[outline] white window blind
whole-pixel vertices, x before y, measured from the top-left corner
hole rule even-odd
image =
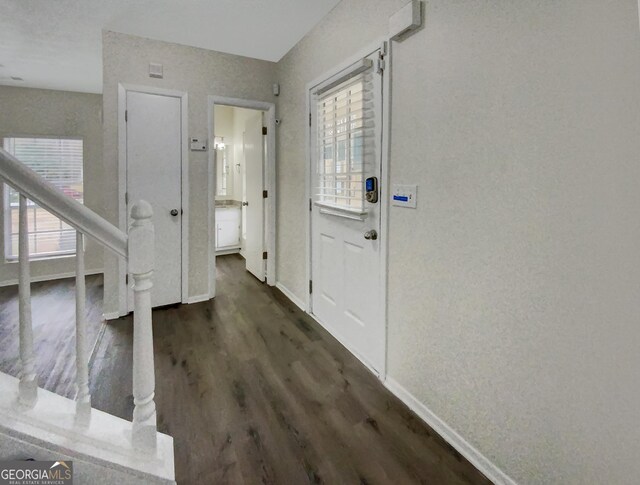
[[[364,72],[356,75],[334,88],[316,96],[317,104],[317,185],[315,189],[315,199],[319,204],[360,212],[364,210],[364,171],[371,162],[374,155],[374,116],[372,86],[372,68]]]
[[[2,138],[3,148],[67,195],[82,203],[83,199],[83,140],[73,138],[22,137]],[[30,253],[31,257],[47,257],[75,253],[75,230],[70,226],[29,200],[28,203],[28,233]],[[5,212],[5,257],[10,261],[18,258],[18,222],[19,200],[18,193],[9,186],[5,186],[4,208]]]

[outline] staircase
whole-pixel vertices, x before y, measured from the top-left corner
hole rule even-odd
[[[0,180],[13,187],[19,194],[19,340],[22,371],[19,379],[0,373],[0,460],[31,458],[53,460],[73,460],[77,483],[174,483],[173,438],[157,432],[154,396],[155,386],[151,308],[151,295],[154,254],[154,234],[151,205],[143,201],[136,202],[131,209],[132,224],[127,235],[80,203],[62,193],[17,159],[0,148]],[[76,232],[76,345],[77,398],[73,401],[39,388],[36,374],[31,309],[29,250],[27,220],[27,198],[75,228]],[[86,335],[84,241],[89,236],[127,262],[129,272],[132,278],[134,298],[133,389],[134,402],[133,421],[129,422],[92,408],[89,388],[88,349]]]

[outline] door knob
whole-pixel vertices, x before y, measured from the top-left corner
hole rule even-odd
[[[173,209],[170,211],[170,215],[176,217],[174,216],[178,216],[179,212],[178,209]]]
[[[375,230],[370,230],[366,232],[365,231],[364,237],[365,239],[370,240],[377,240],[378,236],[377,231]]]
[[[247,202],[242,202],[242,206],[247,206],[250,204]]]

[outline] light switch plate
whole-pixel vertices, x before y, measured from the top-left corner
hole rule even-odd
[[[417,185],[406,185],[394,184],[392,188],[392,192],[391,196],[392,200],[392,205],[399,207],[411,208],[415,209],[417,206]]]

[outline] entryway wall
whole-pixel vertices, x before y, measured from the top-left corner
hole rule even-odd
[[[206,139],[208,130],[207,96],[215,94],[229,97],[273,102],[272,85],[275,81],[275,63],[264,61],[105,31],[103,35],[103,56],[104,166],[105,216],[114,224],[119,224],[118,177],[117,100],[119,84],[146,85],[188,93],[189,105],[188,122],[189,136]],[[188,151],[188,172],[190,188],[189,204],[190,212],[189,223],[188,302],[194,302],[208,299],[213,289],[209,274],[212,258],[209,248],[209,230],[208,223],[213,205],[214,190],[209,177],[212,166],[207,152]],[[117,260],[105,252],[105,316],[115,318],[125,311],[125,303],[117,291],[118,281],[125,276],[118,268]],[[164,64],[164,79],[149,78],[149,62]]]
[[[509,483],[508,475],[519,483],[632,483],[640,474],[640,432],[637,423],[640,324],[640,277],[638,216],[640,168],[640,81],[638,5],[635,1],[568,0],[560,2],[431,0],[424,3],[424,28],[405,40],[391,44],[392,89],[390,183],[418,184],[418,209],[391,207],[389,221],[388,386],[469,458],[496,483]],[[301,241],[308,209],[304,195],[305,84],[388,33],[389,17],[406,4],[408,0],[343,0],[279,62],[279,173],[278,236],[278,280],[300,304],[309,292],[304,272],[305,248]]]

